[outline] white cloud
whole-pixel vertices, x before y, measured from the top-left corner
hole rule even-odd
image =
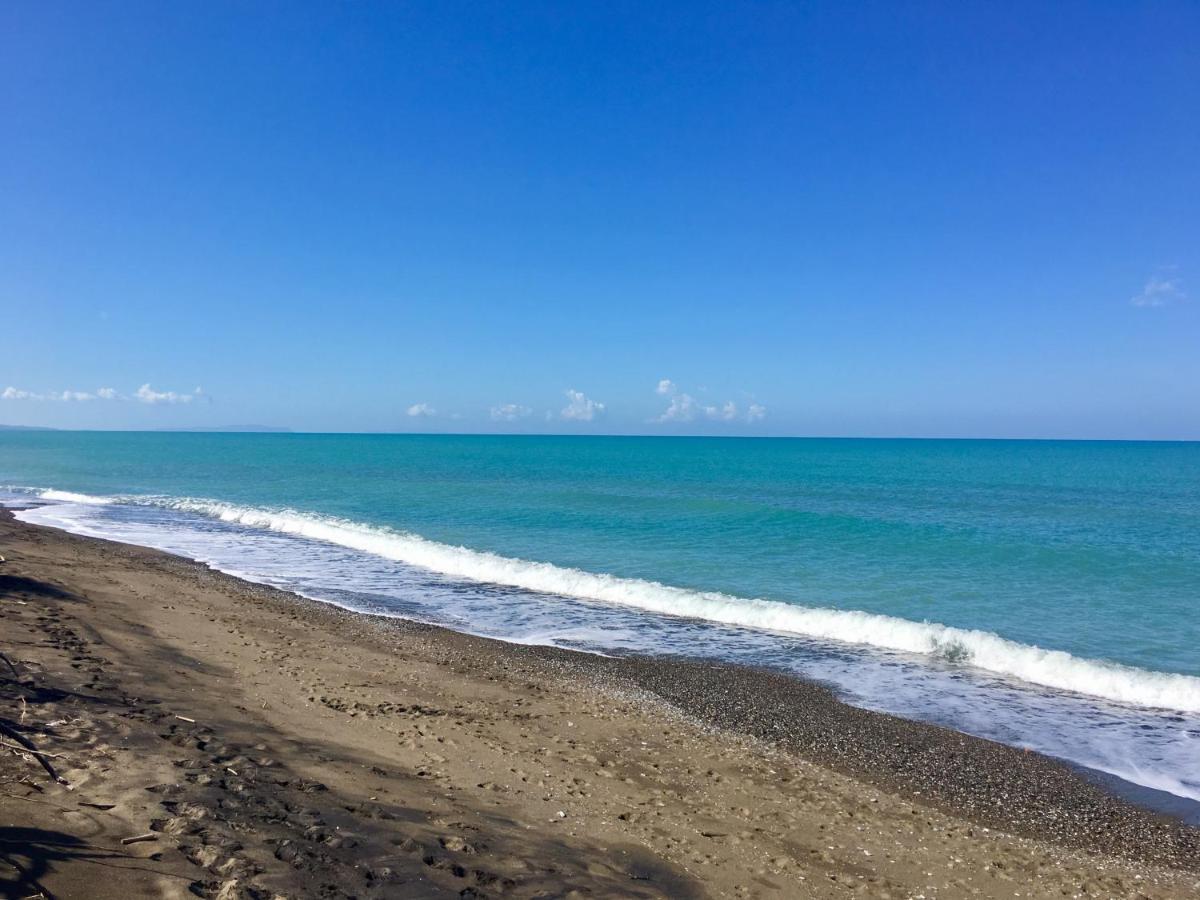
[[[661,422],[688,422],[695,418],[697,406],[693,398],[685,393],[676,393],[671,399],[669,406],[657,420]]]
[[[560,416],[564,419],[583,421],[592,421],[597,415],[602,415],[605,410],[605,404],[587,398],[582,392],[569,388],[565,393],[569,401],[568,405],[562,409]]]
[[[680,392],[674,382],[665,378],[659,381],[655,389],[655,394],[672,397],[668,407],[656,420],[660,422],[689,422],[695,417],[697,410],[697,405],[694,399],[690,395]]]
[[[720,404],[700,404],[693,396],[681,391],[670,379],[661,379],[655,389],[656,394],[670,396],[670,402],[666,410],[654,420],[661,423],[673,423],[690,422],[701,416],[713,421],[733,422],[739,418],[739,409],[734,401],[728,400]],[[766,408],[756,403],[751,403],[744,417],[747,422],[759,421],[766,416]]]
[[[198,387],[195,394],[181,394],[171,391],[160,392],[152,389],[149,383],[145,383],[135,393],[135,397],[140,402],[153,405],[162,404],[182,404],[191,403],[200,392]]]
[[[119,395],[112,388],[100,388],[94,393],[83,391],[69,390],[55,391],[45,394],[16,388],[8,385],[0,394],[0,399],[7,400],[29,400],[67,402],[87,402],[99,399],[108,400],[117,399]]]
[[[435,415],[435,409],[428,404],[423,402],[414,404],[408,408],[406,412],[408,416],[418,418],[426,418]]]
[[[726,401],[722,406],[706,406],[704,410],[706,417],[713,420],[730,421],[736,419],[738,412],[737,405],[732,401]]]
[[[1186,296],[1182,288],[1181,279],[1162,275],[1152,275],[1145,284],[1141,292],[1130,299],[1132,305],[1140,307],[1160,307],[1185,300]]]
[[[667,409],[657,419],[661,422],[689,422],[700,416],[715,421],[732,421],[737,418],[738,410],[736,403],[728,401],[720,405],[701,405],[689,394],[681,392],[673,396]]]
[[[518,404],[510,403],[492,407],[490,411],[491,419],[495,421],[514,421],[531,415],[533,411],[531,408]]]

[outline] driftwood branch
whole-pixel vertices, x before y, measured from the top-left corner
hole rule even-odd
[[[0,747],[5,747],[21,753],[27,754],[38,757],[62,759],[67,757],[61,754],[56,754],[25,747],[17,744],[6,741],[0,740]]]
[[[39,750],[31,741],[19,732],[0,721],[0,733],[16,742],[15,746],[5,741],[0,741],[0,746],[4,746],[33,756],[54,781],[61,783],[67,783],[58,775],[48,758],[64,758],[57,754],[49,754]]]
[[[11,671],[14,679],[19,679],[20,675],[14,664],[12,662],[4,653],[0,652],[0,658],[8,667]]]

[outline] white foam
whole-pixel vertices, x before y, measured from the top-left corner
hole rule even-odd
[[[106,505],[116,502],[116,498],[110,497],[89,495],[85,494],[51,489],[42,491],[38,493],[39,498],[58,502],[91,505]]]
[[[1149,671],[1115,663],[1076,657],[1068,653],[1015,642],[992,633],[857,611],[808,607],[770,600],[742,598],[721,593],[695,591],[640,579],[622,578],[438,543],[414,534],[291,510],[269,510],[203,500],[145,499],[141,501],[215,517],[230,523],[303,537],[346,547],[463,579],[621,605],[658,613],[914,653],[970,665],[1035,684],[1141,706],[1200,713],[1200,678],[1180,674]]]

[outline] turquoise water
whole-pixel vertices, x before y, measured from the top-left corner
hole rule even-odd
[[[1178,722],[1155,748],[1123,744],[1120,764],[1092,751],[1048,747],[1053,753],[1185,796],[1200,792],[1181,768],[1200,760],[1200,593],[1200,444],[1076,442],[101,433],[0,433],[0,481],[15,497],[56,500],[38,514],[66,527],[186,552],[224,568],[357,608],[411,615],[513,640],[537,640],[588,649],[686,652],[780,665],[842,685],[849,699],[1045,749],[1045,704],[1089,703],[1087,715],[1113,716],[1136,731],[1145,715]],[[1014,696],[1033,709],[1041,730],[1013,713],[989,725],[968,708],[986,698],[1004,708]]]

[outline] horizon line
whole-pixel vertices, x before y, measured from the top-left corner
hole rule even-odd
[[[352,430],[301,430],[282,427],[241,429],[237,428],[61,428],[49,426],[0,426],[0,434],[25,432],[93,433],[168,434],[241,434],[274,437],[301,436],[471,437],[554,438],[603,438],[755,440],[928,441],[1048,442],[1095,443],[1150,443],[1191,444],[1200,443],[1200,438],[1053,437],[1027,437],[920,435],[772,434],[768,435],[691,433],[679,434],[643,433],[639,432],[582,434],[574,432],[467,432]]]

